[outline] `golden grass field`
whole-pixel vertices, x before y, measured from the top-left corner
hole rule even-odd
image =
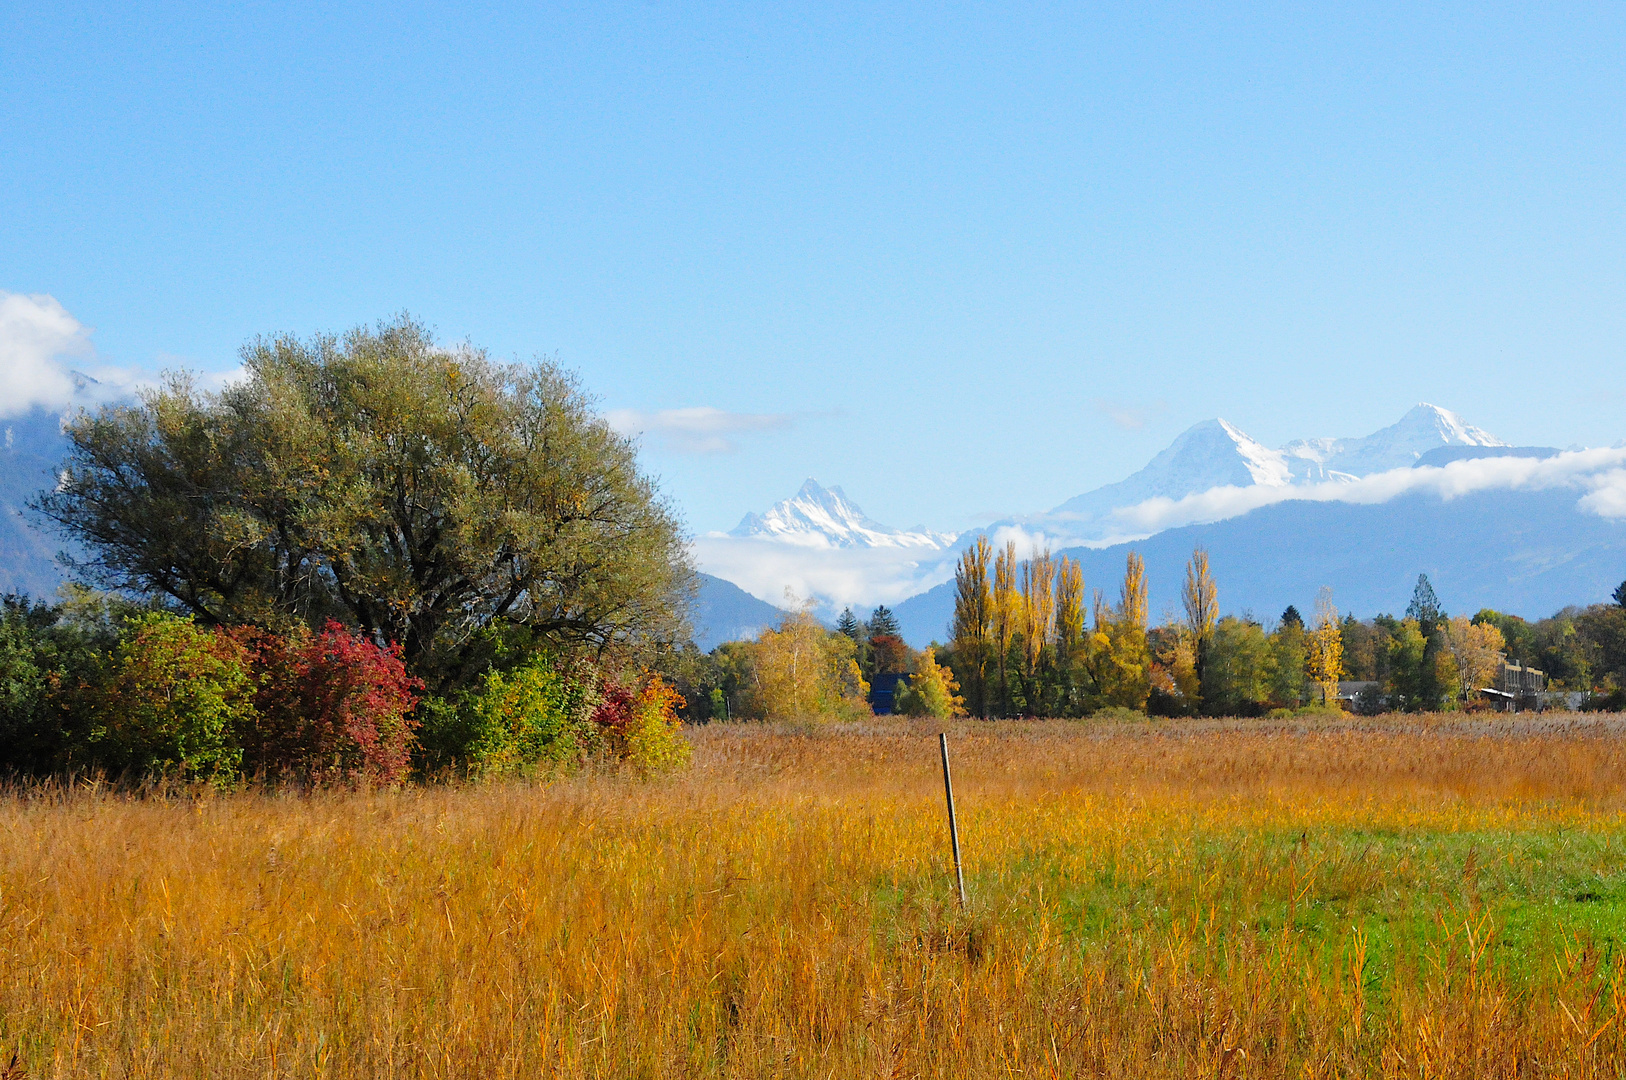
[[[1142,723],[1017,722],[950,725],[970,909],[955,909],[934,725],[882,721],[851,727],[714,726],[693,731],[694,766],[683,776],[647,783],[616,777],[379,792],[139,798],[102,791],[37,789],[0,798],[0,1066],[16,1055],[7,1076],[1212,1077],[1404,1076],[1408,1077],[1621,1076],[1626,1066],[1626,719],[1553,717]]]

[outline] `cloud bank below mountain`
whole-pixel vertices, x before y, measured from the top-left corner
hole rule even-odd
[[[0,292],[0,417],[19,416],[39,407],[58,412],[75,405],[89,405],[127,395],[146,379],[141,372],[100,363],[91,340],[91,332],[50,295]]]
[[[1580,509],[1605,517],[1626,517],[1626,447],[1565,452],[1548,458],[1502,456],[1459,460],[1446,465],[1395,469],[1348,481],[1328,481],[1284,487],[1254,486],[1246,487],[1222,486],[1178,499],[1154,498],[1112,512],[1112,519],[1122,527],[1120,535],[1107,542],[1096,542],[1084,546],[1101,547],[1149,536],[1169,528],[1218,522],[1265,506],[1287,501],[1336,502],[1375,505],[1412,493],[1431,494],[1445,501],[1488,490],[1538,490],[1570,487],[1584,493],[1579,500]]]
[[[758,598],[786,609],[812,599],[820,610],[837,613],[843,606],[869,607],[879,603],[893,604],[952,578],[956,553],[951,550],[927,550],[892,547],[820,547],[763,538],[746,538],[711,535],[699,537],[690,546],[697,564],[706,572],[732,582]]]

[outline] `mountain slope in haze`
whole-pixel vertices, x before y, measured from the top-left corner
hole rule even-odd
[[[1102,548],[1154,537],[1167,530],[1235,519],[1270,504],[1333,500],[1371,505],[1434,482],[1412,484],[1398,475],[1419,466],[1444,466],[1482,456],[1552,457],[1550,448],[1514,448],[1448,410],[1425,403],[1411,408],[1395,423],[1360,438],[1301,439],[1272,450],[1222,418],[1194,424],[1134,475],[1067,500],[1048,513],[1008,519],[959,537],[952,548],[934,546],[948,538],[921,530],[891,530],[869,519],[839,492],[809,481],[797,495],[761,515],[748,515],[730,535],[709,534],[697,540],[694,551],[703,568],[737,583],[759,598],[772,599],[790,590],[832,614],[846,604],[866,607],[880,601],[907,611],[912,597],[951,577],[956,551],[980,534],[1002,543],[1013,539],[1024,552],[1030,546]],[[935,616],[910,628],[918,641],[942,633]],[[1505,486],[1518,488],[1523,483],[1510,473]],[[1599,522],[1589,515],[1583,534]],[[1260,549],[1264,565],[1269,565],[1269,549]],[[1461,477],[1444,477],[1447,486]]]
[[[748,513],[727,536],[743,539],[770,539],[800,545],[841,548],[873,548],[886,547],[940,549],[952,545],[955,536],[918,528],[907,530],[892,529],[869,518],[847,498],[840,487],[825,488],[809,477],[794,496],[778,503],[762,514]]]
[[[56,469],[66,455],[68,443],[61,429],[59,413],[37,407],[27,413],[0,421],[0,592],[17,591],[50,598],[66,578],[65,569],[56,561],[57,552],[65,546],[60,536],[26,510],[27,503],[54,483]]]
[[[699,576],[699,589],[693,612],[693,629],[695,644],[705,652],[724,642],[754,638],[761,630],[778,624],[785,612],[751,595],[730,582],[702,572]]]
[[[1448,500],[1426,493],[1407,494],[1380,504],[1296,500],[1277,503],[1228,520],[1167,530],[1144,540],[1101,548],[1074,548],[1063,552],[1081,563],[1087,589],[1101,589],[1108,600],[1116,600],[1128,550],[1139,551],[1146,560],[1152,621],[1179,609],[1185,562],[1196,545],[1208,550],[1223,613],[1251,612],[1264,622],[1276,617],[1290,603],[1307,612],[1321,586],[1332,586],[1339,610],[1362,617],[1404,610],[1419,573],[1427,573],[1448,612],[1471,614],[1485,606],[1531,618],[1548,616],[1567,605],[1604,602],[1626,576],[1626,520],[1604,518],[1579,508],[1574,489],[1483,491]],[[906,641],[917,647],[948,637],[953,608],[952,582],[895,605]]]

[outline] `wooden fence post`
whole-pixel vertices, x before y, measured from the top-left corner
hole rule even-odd
[[[951,838],[954,866],[960,906],[962,910],[966,907],[966,898],[962,867],[954,798],[948,752],[946,731],[940,734],[940,748]]]

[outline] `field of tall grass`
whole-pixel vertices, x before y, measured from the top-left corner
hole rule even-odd
[[[0,1065],[6,1077],[131,1076],[1075,1077],[1620,1076],[1626,1062],[1626,719],[1547,717],[950,724],[970,909],[955,905],[935,727],[905,722],[787,727],[717,725],[692,731],[693,767],[663,781],[595,774],[562,781],[367,792],[138,796],[88,788],[19,790],[0,799]]]

